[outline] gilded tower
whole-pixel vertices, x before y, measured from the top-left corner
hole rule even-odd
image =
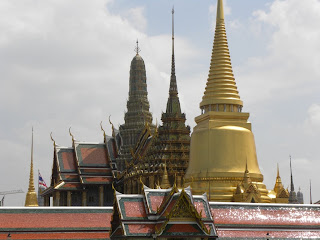
[[[269,190],[269,194],[268,195],[273,203],[288,203],[289,196],[289,192],[285,189],[282,183],[282,182],[279,171],[279,167],[277,164],[277,172],[276,181],[273,190]]]
[[[32,137],[31,154],[31,160],[30,169],[29,186],[28,191],[26,195],[25,204],[26,207],[36,207],[38,206],[37,195],[35,191],[34,181],[33,168],[33,128],[32,131]]]
[[[152,126],[152,115],[149,111],[150,105],[149,106],[147,87],[146,77],[146,73],[144,61],[139,54],[140,51],[137,40],[136,55],[131,62],[130,70],[129,89],[129,98],[127,102],[127,111],[124,118],[125,122],[119,129],[122,142],[119,158],[117,160],[117,166],[120,171],[124,170],[126,161],[128,164],[132,159],[131,153],[131,149],[134,149],[137,143],[139,136],[144,128],[146,124]]]
[[[174,9],[172,9],[172,51],[171,74],[169,91],[169,95],[166,108],[166,112],[162,114],[162,119],[163,125],[159,127],[159,143],[162,147],[161,154],[162,152],[162,161],[165,161],[168,169],[168,173],[171,184],[173,184],[174,179],[176,179],[178,187],[181,187],[182,179],[184,177],[188,164],[189,159],[190,137],[190,127],[185,125],[186,117],[185,113],[181,113],[180,101],[179,101],[177,84],[175,72],[175,65],[174,42]]]
[[[238,92],[232,68],[225,27],[223,4],[223,0],[218,0],[217,9],[216,27],[213,47],[210,68],[206,87],[202,101],[200,104],[201,115],[195,118],[197,124],[195,127],[191,137],[190,158],[189,166],[185,176],[185,185],[191,185],[194,194],[200,194],[207,192],[211,201],[235,201],[234,196],[238,185],[245,180],[244,176],[250,177],[250,183],[255,186],[259,195],[259,202],[269,202],[272,200],[267,196],[268,192],[263,182],[263,176],[260,171],[257,159],[254,137],[251,128],[251,123],[248,122],[249,114],[242,112],[243,104]]]

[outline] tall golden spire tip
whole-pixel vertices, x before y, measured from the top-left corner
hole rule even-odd
[[[37,195],[35,191],[34,181],[33,168],[33,126],[32,129],[32,134],[31,151],[31,156],[30,171],[29,182],[29,186],[25,201],[25,206],[29,207],[33,207],[38,206]]]
[[[217,21],[221,20],[224,21],[224,13],[223,0],[218,0],[217,7]]]

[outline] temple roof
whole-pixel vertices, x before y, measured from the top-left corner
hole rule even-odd
[[[80,190],[83,185],[106,184],[112,184],[113,180],[113,172],[116,168],[116,163],[115,163],[118,146],[117,148],[115,139],[112,137],[105,136],[105,143],[98,143],[80,142],[73,139],[72,143],[73,147],[63,147],[54,145],[54,160],[52,176],[57,176],[52,178],[51,186],[43,192],[43,196],[55,190]]]
[[[185,236],[192,237],[216,237],[216,231],[213,222],[213,218],[209,209],[209,205],[205,195],[199,196],[192,195],[189,188],[183,189],[172,188],[170,189],[150,189],[144,185],[143,194],[122,194],[116,191],[116,201],[114,207],[115,210],[112,223],[112,238],[135,237],[161,237],[165,238],[172,237],[181,237]]]
[[[113,210],[112,207],[105,207],[93,208],[95,207],[69,208],[66,207],[62,208],[57,207],[53,208],[44,207],[30,208],[0,208],[0,239],[6,239],[9,232],[12,239],[74,239],[72,240],[81,239],[109,239],[111,227],[110,223]]]
[[[297,204],[272,204],[224,203],[210,202],[210,206],[211,212],[214,217],[215,226],[219,229],[218,231],[219,239],[254,239],[267,237],[266,233],[269,233],[269,238],[276,239],[301,239],[320,238],[320,207],[315,205]]]

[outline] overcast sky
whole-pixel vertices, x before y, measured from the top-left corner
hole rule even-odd
[[[51,131],[58,145],[71,146],[71,138],[68,132],[69,126],[77,141],[102,142],[103,137],[99,124],[103,120],[103,125],[110,136],[111,128],[107,120],[109,115],[116,126],[123,123],[128,93],[130,62],[134,56],[135,41],[139,39],[141,54],[146,64],[149,99],[154,120],[160,121],[161,111],[165,110],[169,86],[171,45],[171,7],[175,6],[176,60],[176,70],[179,93],[182,109],[187,115],[187,122],[193,129],[195,125],[194,118],[200,114],[199,106],[207,79],[213,40],[216,8],[216,0],[67,0],[0,0],[0,77],[1,81],[0,96],[0,154],[1,158],[0,177],[0,191],[22,189],[26,193],[6,196],[5,206],[23,206],[28,186],[30,158],[31,129],[34,125],[34,149],[35,181],[37,185],[36,170],[40,170],[45,180],[49,186],[53,159],[53,144],[49,137]],[[225,5],[227,32],[233,67],[238,88],[244,104],[244,111],[249,112],[255,137],[259,164],[268,189],[274,188],[277,162],[280,167],[280,172],[285,188],[290,184],[289,157],[291,153],[295,186],[297,191],[300,186],[304,194],[305,202],[309,202],[309,178],[313,184],[313,201],[320,200],[319,158],[320,116],[320,0],[226,0]]]

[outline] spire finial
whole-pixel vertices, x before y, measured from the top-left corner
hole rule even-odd
[[[223,22],[224,20],[224,13],[223,0],[218,0],[217,9],[217,19],[216,17],[217,22],[222,20]]]
[[[174,46],[174,11],[175,13],[174,8],[173,6],[172,11],[172,57],[171,74],[170,89],[170,93],[177,94],[177,88],[175,72],[175,63]]]
[[[162,178],[161,185],[160,185],[162,189],[166,189],[170,187],[171,187],[169,180],[168,174],[166,166],[166,162],[165,160],[164,166],[164,170]]]
[[[291,155],[289,155],[290,159],[290,166],[291,180],[290,190],[293,192],[294,190],[293,178],[292,169],[291,159]]]
[[[277,162],[277,178],[281,177],[280,176],[279,171],[279,164]]]
[[[38,206],[37,196],[35,190],[34,182],[33,167],[33,126],[32,129],[32,134],[31,151],[31,158],[30,171],[29,182],[29,186],[25,201],[25,206]]]
[[[215,34],[214,41],[211,58],[210,68],[207,81],[206,87],[202,101],[200,104],[200,109],[208,108],[212,109],[208,111],[217,111],[213,108],[210,108],[210,106],[216,105],[219,110],[219,104],[232,105],[237,106],[238,111],[241,112],[242,107],[243,103],[240,98],[233,72],[227,38],[225,26],[223,4],[223,0],[217,0],[217,18],[215,30]]]
[[[139,47],[138,39],[137,38],[136,44],[136,48],[135,49],[136,55],[139,55],[140,50],[141,51]]]
[[[246,160],[246,164],[245,173],[246,173],[250,172],[248,170],[247,162],[247,158]]]
[[[310,182],[310,204],[312,204],[312,194],[311,183],[311,179],[309,180]]]

